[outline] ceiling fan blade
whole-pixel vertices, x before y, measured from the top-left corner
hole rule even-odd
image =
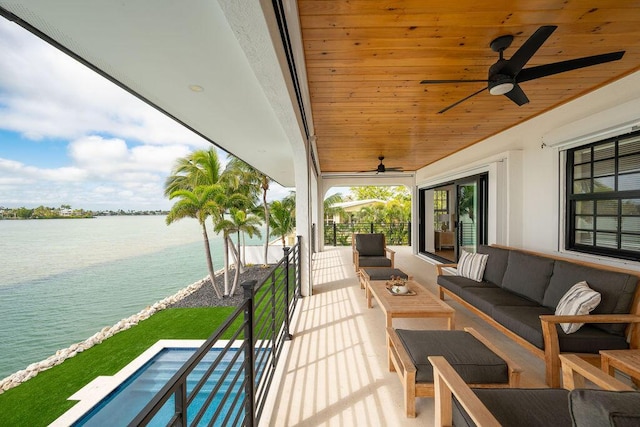
[[[512,90],[504,94],[504,95],[510,99],[519,106],[529,103],[529,99],[519,85],[515,84]]]
[[[403,168],[399,167],[386,167],[386,172],[393,171],[391,172],[396,172],[403,171]]]
[[[486,79],[482,79],[480,80],[423,80],[419,83],[422,84],[437,84],[456,83],[471,83],[484,82],[488,82],[490,81]]]
[[[556,30],[557,26],[542,26],[531,36],[530,36],[505,64],[499,72],[506,75],[515,76],[521,71],[524,66],[544,43],[552,33]]]
[[[619,51],[610,53],[586,57],[554,63],[523,69],[516,77],[517,82],[523,82],[540,78],[568,71],[614,61],[621,59],[626,51]]]
[[[442,114],[447,111],[465,101],[476,95],[480,94],[482,92],[488,88],[486,87],[483,88],[464,98],[450,105],[442,110],[439,111],[438,114]]]

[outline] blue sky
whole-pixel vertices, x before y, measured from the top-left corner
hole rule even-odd
[[[163,183],[175,160],[197,149],[210,148],[209,143],[15,24],[0,17],[0,125],[0,207],[26,207],[70,205],[75,208],[98,210],[105,209],[169,209],[172,203],[163,196]],[[279,199],[288,194],[289,190],[273,184],[269,199]],[[221,151],[221,160],[227,156]]]

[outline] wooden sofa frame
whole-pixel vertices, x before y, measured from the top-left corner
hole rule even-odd
[[[388,355],[388,368],[390,372],[396,371],[403,386],[406,416],[412,418],[416,417],[415,404],[416,397],[434,397],[434,383],[416,382],[416,374],[417,370],[403,344],[396,332],[392,327],[387,327]],[[472,328],[463,329],[471,334],[499,357],[507,363],[509,382],[504,384],[474,384],[473,387],[480,388],[495,388],[518,387],[522,370],[516,363],[503,352],[484,337]]]
[[[434,370],[435,396],[434,408],[435,418],[434,426],[450,426],[452,422],[452,396],[455,396],[474,423],[479,426],[500,426],[499,422],[449,364],[443,356],[430,356],[429,360],[433,366]],[[565,389],[585,388],[585,379],[591,382],[601,389],[613,391],[632,391],[633,388],[597,369],[576,355],[567,354],[559,356],[561,362]]]
[[[544,350],[540,349],[505,327],[457,295],[439,285],[439,299],[444,300],[445,294],[462,305],[526,349],[545,361],[545,379],[548,386],[553,387],[560,387],[561,379],[560,353],[558,335],[556,325],[560,323],[628,323],[625,333],[631,349],[640,349],[640,282],[637,287],[629,314],[595,314],[570,316],[540,315],[544,342]],[[640,281],[640,272],[628,270],[555,256],[498,245],[491,245],[499,248],[519,251],[525,253],[610,271],[620,272],[636,276]],[[579,356],[593,364],[599,366],[600,362],[599,354],[587,354],[579,354]],[[444,268],[455,268],[458,264],[438,264],[436,267],[438,276],[444,274]]]

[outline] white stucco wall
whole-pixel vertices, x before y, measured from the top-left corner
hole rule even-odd
[[[417,187],[426,187],[458,177],[466,176],[485,171],[489,173],[489,243],[497,243],[549,253],[562,251],[562,233],[561,229],[564,204],[561,200],[561,174],[560,153],[568,147],[564,142],[609,130],[608,134],[582,140],[579,144],[624,132],[612,129],[626,123],[625,131],[631,131],[631,124],[640,122],[640,71],[581,98],[557,108],[418,171],[416,175]],[[640,269],[640,263],[626,262],[585,255],[564,254],[579,257],[628,268]]]

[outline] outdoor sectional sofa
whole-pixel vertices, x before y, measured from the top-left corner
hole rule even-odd
[[[458,266],[454,264],[437,264],[439,295],[442,300],[447,295],[457,301],[527,349],[546,361],[546,383],[552,387],[560,386],[560,353],[576,353],[586,358],[599,358],[598,350],[639,348],[640,340],[640,305],[638,281],[640,273],[636,272],[608,269],[603,266],[585,263],[500,246],[480,246],[477,252],[489,255],[481,282],[464,277],[445,273],[444,268]],[[555,309],[563,295],[574,285],[585,280],[591,289],[601,293],[601,302],[589,315],[555,316]],[[560,323],[575,323],[586,323],[576,332],[567,335],[560,327]]]

